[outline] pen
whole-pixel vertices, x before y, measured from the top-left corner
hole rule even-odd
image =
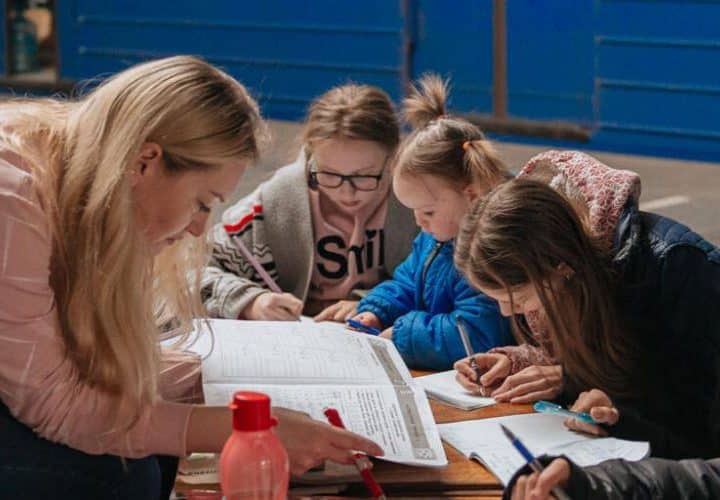
[[[500,424],[502,431],[516,449],[526,461],[529,466],[534,472],[539,473],[543,470],[543,466],[540,463],[517,437],[507,427],[502,424]],[[551,491],[557,500],[570,500],[570,498],[564,490],[558,486],[551,489]]]
[[[480,383],[481,372],[474,357],[474,351],[462,319],[459,315],[456,318],[456,325],[462,342],[467,355],[470,359],[470,366],[475,372],[476,376],[475,383],[482,388],[484,394],[484,389]]]
[[[283,293],[282,289],[278,285],[262,266],[259,261],[255,258],[239,237],[235,237],[234,241],[238,249],[243,255],[247,262],[250,263],[271,291],[275,293]]]
[[[358,321],[352,319],[348,319],[347,322],[348,325],[356,329],[372,335],[378,335],[382,332],[376,328],[368,326]]]
[[[361,475],[364,482],[370,491],[374,499],[381,500],[387,500],[384,492],[378,482],[376,481],[371,472],[371,463],[367,456],[361,453],[353,453],[353,458],[356,466]],[[332,408],[328,408],[323,412],[330,424],[336,427],[346,429],[337,409]]]
[[[283,291],[276,282],[263,267],[257,259],[252,254],[246,246],[240,239],[239,237],[235,237],[233,241],[248,263],[249,262],[270,290],[275,293],[283,293]],[[297,321],[301,321],[299,317]]]
[[[560,415],[578,420],[584,423],[593,424],[599,424],[589,413],[583,412],[576,412],[566,409],[559,405],[546,401],[538,401],[533,406],[536,412]]]

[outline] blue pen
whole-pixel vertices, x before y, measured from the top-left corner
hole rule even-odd
[[[505,435],[527,463],[528,466],[535,472],[539,474],[543,469],[543,467],[540,463],[517,437],[507,427],[502,424],[499,425]],[[556,485],[551,491],[557,500],[571,500],[567,493],[563,489]]]
[[[352,327],[365,333],[378,336],[381,332],[381,331],[373,327],[368,326],[358,321],[352,319],[348,319],[347,324]]]
[[[584,412],[576,412],[568,410],[559,405],[545,401],[539,401],[534,404],[535,411],[542,413],[561,415],[566,417],[575,419],[581,422],[589,424],[598,424],[598,422],[592,418],[591,414]]]

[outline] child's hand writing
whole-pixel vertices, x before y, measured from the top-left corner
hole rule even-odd
[[[581,393],[576,401],[570,409],[579,412],[588,412],[597,422],[607,425],[614,425],[619,419],[619,412],[608,395],[599,389],[591,389],[593,390]],[[608,431],[597,425],[583,423],[575,419],[566,419],[565,424],[568,428],[594,435],[601,436],[606,436]]]
[[[255,320],[268,320],[291,321],[297,320],[301,315],[303,307],[303,302],[290,293],[282,293],[266,292],[256,297],[244,310],[242,314],[246,319]]]
[[[457,361],[454,365],[456,372],[456,379],[466,390],[477,393],[484,396],[489,396],[493,388],[501,384],[509,374],[511,369],[511,364],[509,359],[506,355],[499,353],[486,353],[474,355],[478,370],[482,373],[478,385],[476,371],[471,365],[470,358]]]
[[[533,365],[522,370],[517,373],[507,377],[499,387],[493,391],[490,395],[500,402],[521,403],[528,403],[543,399],[554,399],[562,393],[563,384],[562,367],[558,365],[551,365],[545,366]]]
[[[377,329],[381,329],[383,325],[381,323],[378,317],[374,313],[368,312],[365,312],[358,314],[355,317],[351,318],[363,324]]]
[[[342,300],[324,309],[313,318],[315,322],[326,321],[345,322],[346,320],[351,318],[356,315],[357,301]]]
[[[520,476],[513,487],[511,500],[543,500],[555,498],[551,494],[551,490],[555,487],[564,487],[567,483],[571,474],[570,464],[564,459],[560,458],[552,461],[540,474],[536,473]]]

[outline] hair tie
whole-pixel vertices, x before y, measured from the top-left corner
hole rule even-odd
[[[451,117],[447,114],[443,114],[445,113],[441,114],[440,114],[433,118],[428,122],[428,126],[429,125],[443,119],[448,119]]]
[[[462,145],[463,150],[466,151],[469,149],[471,142],[472,141],[464,141]]]

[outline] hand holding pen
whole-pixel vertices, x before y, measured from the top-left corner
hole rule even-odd
[[[371,472],[372,464],[366,455],[359,453],[353,453],[353,460],[364,482],[372,494],[372,498],[380,500],[387,500],[384,492],[379,484],[375,479]],[[334,426],[340,428],[345,428],[344,424],[337,410],[333,408],[326,408],[324,413],[329,423]]]
[[[542,475],[544,469],[542,465],[512,431],[502,424],[500,424],[502,431],[526,462],[529,467],[538,475]],[[523,479],[522,485],[513,489],[513,499],[518,499],[525,498],[525,489],[533,490],[538,477],[533,475],[529,489],[525,482],[528,479]],[[570,500],[570,498],[564,490],[559,486],[555,485],[550,490],[557,500]],[[522,489],[522,495],[516,494],[516,489]],[[518,482],[522,479],[521,477]]]
[[[572,472],[570,464],[565,458],[558,458],[553,461],[539,473],[535,472],[527,475],[522,475],[518,476],[512,488],[511,496],[511,500],[550,500],[554,489],[563,487],[569,482]]]
[[[468,358],[455,362],[454,367],[457,372],[456,379],[465,389],[471,392],[479,392],[481,396],[493,396],[493,392],[504,380],[510,373],[511,366],[509,358],[505,355],[500,353],[491,353],[475,354],[462,318],[458,315],[456,319],[456,326]]]
[[[302,312],[304,303],[291,294],[287,293],[266,292],[259,295],[243,310],[242,315],[244,319],[254,320],[277,321],[298,321]]]
[[[247,247],[240,238],[233,238],[236,247],[266,285],[271,292],[258,295],[242,312],[243,319],[258,320],[268,320],[295,321],[299,320],[303,309],[303,302],[290,293],[285,293],[258,260]]]
[[[578,412],[582,414],[590,416],[592,421],[570,418],[565,421],[565,425],[570,429],[598,436],[607,436],[607,430],[596,424],[601,424],[605,426],[610,426],[616,424],[620,417],[620,413],[608,395],[599,389],[592,389],[592,390],[581,393],[577,400],[569,410],[574,413]]]
[[[348,326],[352,328],[368,334],[377,336],[382,332],[378,329],[364,324],[354,319],[348,319],[346,322]]]
[[[470,368],[472,369],[475,375],[474,382],[476,384],[482,388],[480,380],[482,375],[482,373],[478,365],[474,355],[475,354],[468,334],[463,321],[460,315],[456,315],[456,324],[465,352],[469,359]]]

